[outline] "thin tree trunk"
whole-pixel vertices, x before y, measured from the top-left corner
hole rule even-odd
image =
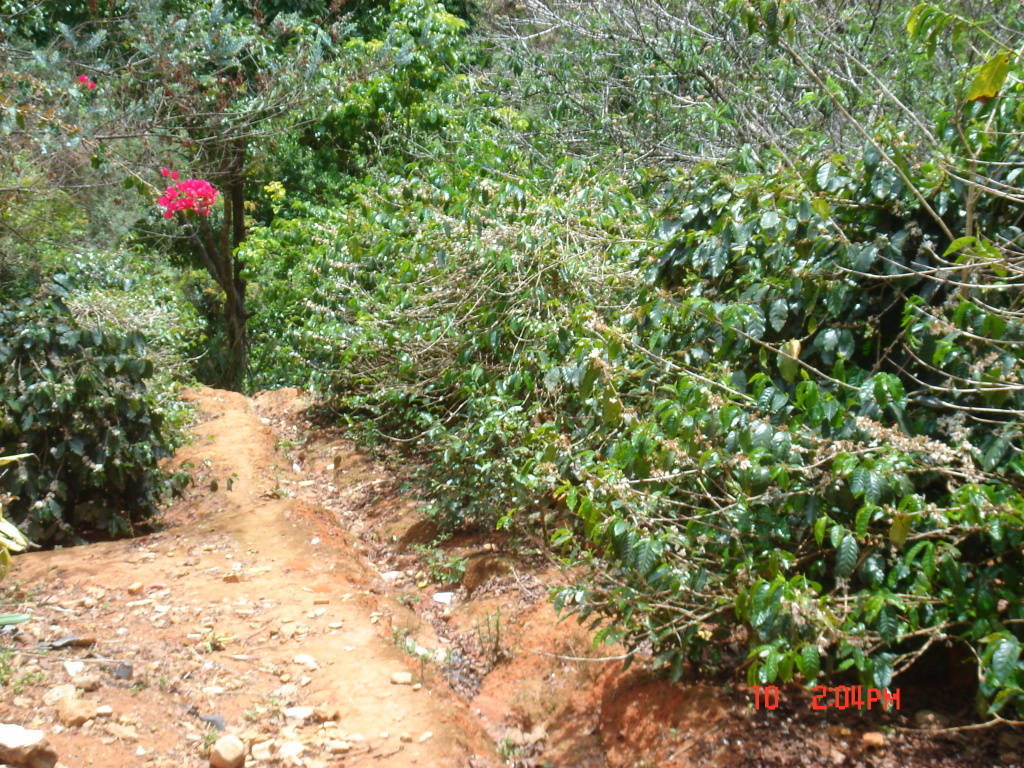
[[[224,327],[226,339],[225,359],[226,363],[220,386],[237,392],[241,387],[247,364],[247,341],[246,326],[248,315],[245,305],[246,282],[240,278],[241,264],[234,257],[230,239],[224,236],[230,228],[229,211],[233,211],[232,193],[224,189],[225,222],[221,237],[217,237],[205,216],[200,222],[200,239],[204,262],[208,270],[224,293]]]
[[[246,309],[245,295],[247,284],[241,276],[246,263],[234,254],[245,238],[244,199],[244,182],[246,143],[242,138],[221,146],[222,152],[218,177],[223,208],[223,224],[219,232],[215,233],[207,217],[200,217],[199,228],[192,231],[205,267],[224,293],[223,325],[226,341],[224,352],[225,366],[218,385],[237,392],[243,384],[247,363],[247,322],[249,315]]]
[[[245,263],[234,253],[245,239],[244,196],[244,177],[246,146],[244,139],[237,139],[230,149],[231,157],[224,192],[225,220],[225,232],[230,234],[230,247],[227,252],[231,289],[224,288],[228,298],[225,310],[227,335],[229,347],[229,363],[237,379],[231,389],[240,389],[247,366],[247,320],[249,316],[245,305],[246,282],[241,276]]]

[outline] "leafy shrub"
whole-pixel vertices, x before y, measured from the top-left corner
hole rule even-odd
[[[968,76],[1001,98],[957,101],[937,118],[942,144],[910,143],[902,132],[870,134],[860,152],[790,157],[787,170],[723,174],[719,167],[696,167],[666,184],[659,250],[652,250],[645,270],[648,283],[626,322],[604,322],[594,363],[579,359],[574,376],[621,403],[630,420],[579,409],[572,438],[604,446],[600,455],[571,451],[558,462],[567,478],[560,491],[585,523],[582,542],[568,529],[556,537],[595,564],[596,580],[560,594],[559,605],[614,619],[601,634],[636,647],[648,640],[678,675],[685,657],[717,664],[720,643],[742,622],[750,644],[749,681],[814,680],[827,669],[856,669],[865,685],[884,687],[933,644],[955,636],[970,647],[979,666],[984,714],[994,715],[1010,703],[1022,711],[1020,642],[1024,528],[1019,417],[1024,410],[1019,349],[1024,333],[1019,317],[1019,218],[995,189],[1020,187],[1004,171],[1022,162],[1017,136],[1023,90],[1009,80],[999,52]],[[915,13],[964,32],[970,23],[922,4]],[[579,402],[570,396],[561,410],[571,412]],[[949,170],[968,156],[970,169]]]
[[[3,196],[0,200],[0,213],[4,225],[0,237],[0,300],[6,300],[30,294],[40,286],[40,264],[54,254],[63,238],[83,238],[86,233],[86,219],[76,207],[70,195],[60,190],[50,189],[44,185],[45,173],[32,167],[32,171],[16,175],[0,169],[0,183],[4,188]],[[16,162],[31,167],[23,156],[17,156]]]
[[[273,195],[273,219],[268,225],[253,228],[239,252],[247,263],[244,277],[248,282],[253,305],[261,308],[249,320],[251,366],[247,383],[251,391],[286,386],[306,386],[313,372],[302,353],[302,334],[311,314],[308,304],[311,296],[315,295],[318,275],[307,267],[321,258],[332,231],[329,223],[334,215],[332,211],[295,200],[285,207],[288,193],[280,182],[276,182],[266,187]]]
[[[490,525],[516,511],[534,510],[554,489],[557,477],[527,467],[546,450],[556,431],[551,424],[559,381],[552,381],[551,363],[571,353],[594,305],[616,306],[636,285],[615,261],[632,248],[608,236],[632,230],[645,215],[628,188],[617,180],[587,173],[580,162],[567,161],[551,172],[543,168],[535,178],[506,179],[498,168],[507,169],[519,162],[514,153],[486,140],[452,147],[447,168],[431,162],[407,167],[408,176],[383,179],[372,184],[347,212],[332,222],[331,247],[308,267],[320,277],[308,301],[302,336],[303,353],[328,404],[344,413],[363,435],[412,441],[430,454],[421,471],[446,527]],[[566,250],[566,237],[588,248]]]
[[[467,23],[446,11],[442,4],[431,0],[394,0],[378,39],[354,37],[346,41],[336,61],[325,67],[324,76],[331,92],[330,103],[314,105],[300,143],[310,149],[317,165],[342,167],[357,175],[382,146],[397,152],[409,152],[414,134],[423,129],[436,130],[444,125],[445,114],[429,96],[448,82],[454,70],[462,64],[461,34]]]
[[[11,564],[10,551],[20,552],[28,547],[29,542],[21,531],[3,518],[2,505],[0,505],[0,581],[4,580],[9,574]],[[28,454],[9,456],[0,456],[0,467],[4,467],[20,459],[27,458]]]
[[[368,439],[393,441],[420,451],[422,476],[447,526],[559,524],[551,539],[571,564],[590,564],[586,578],[558,595],[557,606],[604,624],[599,637],[654,649],[656,660],[678,677],[687,658],[711,667],[722,663],[726,639],[747,642],[749,681],[817,680],[834,671],[853,670],[869,687],[885,687],[933,644],[957,637],[975,652],[988,713],[1023,704],[1021,650],[1024,514],[1019,416],[1024,410],[1019,354],[1024,332],[1019,320],[1018,211],[1002,197],[958,180],[973,173],[992,180],[1019,163],[1019,86],[1008,84],[1000,100],[957,107],[941,116],[943,146],[911,143],[900,131],[882,125],[855,151],[820,153],[813,143],[785,159],[738,157],[736,166],[706,165],[617,176],[564,156],[542,162],[545,134],[515,135],[532,123],[514,108],[472,92],[470,81],[441,135],[422,139],[419,160],[372,179],[327,226],[326,247],[306,267],[317,278],[297,340],[326,400]],[[950,158],[972,157],[972,170],[947,175]]]
[[[68,295],[68,281],[55,280],[51,295],[21,301],[0,309],[0,368],[4,379],[0,404],[0,445],[34,455],[0,478],[3,487],[16,497],[10,507],[11,518],[32,539],[43,545],[77,541],[88,531],[121,536],[156,512],[155,504],[161,493],[173,487],[158,467],[159,461],[169,455],[169,443],[163,432],[162,415],[145,383],[154,371],[141,335],[80,328],[61,300]]]
[[[116,336],[138,333],[144,337],[147,358],[153,362],[153,375],[145,382],[155,405],[164,418],[162,432],[173,442],[192,419],[192,407],[178,397],[179,389],[199,378],[200,366],[220,348],[209,342],[206,329],[195,307],[187,298],[182,286],[195,271],[182,273],[170,266],[154,263],[152,253],[146,257],[134,256],[121,249],[102,255],[90,252],[64,255],[56,264],[75,275],[75,288],[64,302],[78,327],[85,331],[97,330]]]
[[[568,529],[555,537],[595,564],[593,581],[561,593],[557,605],[614,619],[601,633],[634,647],[652,641],[660,660],[679,674],[684,658],[717,664],[720,645],[742,623],[750,643],[749,679],[755,684],[801,676],[813,683],[826,669],[856,669],[865,685],[884,688],[935,641],[956,636],[974,647],[985,680],[982,689],[994,712],[1017,695],[1020,602],[1012,586],[1024,578],[1024,502],[1017,479],[1019,435],[1010,416],[1021,407],[1019,388],[991,387],[988,364],[1015,381],[1020,361],[1006,350],[1021,340],[1021,326],[997,320],[1000,296],[991,292],[985,319],[972,294],[935,296],[932,280],[917,269],[929,236],[939,250],[950,244],[925,226],[908,192],[874,181],[881,168],[866,152],[867,162],[847,164],[839,157],[817,166],[812,183],[748,175],[725,179],[715,170],[690,175],[669,188],[661,234],[665,244],[646,269],[649,282],[626,323],[605,323],[593,357],[581,354],[571,376],[581,382],[559,410],[574,414],[571,440],[604,445],[602,452],[557,451],[566,502],[585,522],[582,542]],[[601,407],[614,400],[630,419]],[[989,424],[981,429],[968,419],[985,416]]]
[[[858,3],[840,20],[865,57],[853,75],[832,26],[779,24],[777,4],[690,4],[688,23],[728,22],[665,31],[657,4],[631,0],[621,3],[545,3],[570,15],[565,40],[545,33],[517,41],[534,74],[497,55],[493,71],[450,78],[450,67],[470,59],[456,45],[457,28],[430,3],[404,2],[379,41],[354,40],[333,75],[356,73],[334,105],[309,124],[308,149],[324,163],[366,172],[331,212],[298,206],[254,232],[242,248],[254,292],[267,309],[253,324],[260,383],[310,382],[363,440],[409,448],[445,527],[537,526],[586,577],[557,595],[556,606],[603,625],[598,637],[654,650],[656,662],[679,677],[687,659],[706,666],[741,664],[754,684],[854,671],[868,687],[885,687],[930,647],[955,637],[974,651],[988,713],[1024,706],[1021,646],[1024,525],[1020,293],[1020,87],[1018,58],[1001,51],[961,77],[951,67],[971,25],[931,13],[959,33],[932,58],[901,49],[890,80],[876,76],[892,52],[874,44],[872,12]],[[619,56],[600,51],[591,7],[608,17],[627,7],[662,37]],[[964,100],[960,86],[1003,66],[1008,72],[985,99]],[[820,28],[824,65],[838,77],[818,83],[799,55],[815,49]],[[728,73],[731,51],[746,57],[737,77],[696,76],[698,62]],[[939,72],[935,95],[909,93],[910,74]],[[876,87],[899,105],[896,117],[875,111]],[[747,660],[723,659],[727,639],[748,644]],[[564,91],[572,70],[593,75],[581,93]],[[651,156],[688,166],[630,168]],[[793,2],[786,8],[831,15],[832,8]],[[926,101],[935,114],[896,119]],[[879,27],[895,30],[898,15],[888,7]],[[777,97],[782,109],[756,112]]]
[[[22,552],[29,546],[29,542],[18,528],[4,519],[2,505],[0,505],[0,583],[9,575],[11,568],[11,561],[10,552]],[[30,616],[23,614],[10,614],[0,613],[0,626],[17,624],[29,620]],[[26,455],[0,456],[0,467],[3,467],[20,459],[27,458],[27,454]],[[0,658],[0,681],[3,677],[4,667],[3,660]]]

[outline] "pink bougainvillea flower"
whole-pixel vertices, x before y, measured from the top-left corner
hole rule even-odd
[[[88,76],[84,74],[78,76],[77,80],[82,83],[87,84],[91,81],[90,80]]]
[[[166,168],[161,168],[161,175],[164,177],[168,177],[171,173],[170,169]]]
[[[92,81],[89,81],[87,86],[89,90],[92,90],[96,88],[96,83]]]
[[[167,187],[165,194],[158,199],[158,205],[164,209],[164,218],[172,218],[176,211],[194,211],[206,217],[215,203],[219,193],[207,180],[187,179]],[[179,179],[179,173],[166,169],[161,169],[162,174],[175,180]]]

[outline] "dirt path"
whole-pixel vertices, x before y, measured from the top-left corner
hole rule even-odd
[[[54,722],[53,707],[26,691],[0,703],[0,721],[47,729],[64,766],[208,766],[202,751],[214,738],[203,716],[222,717],[226,728],[286,765],[487,766],[496,764],[494,746],[465,706],[442,686],[420,685],[421,666],[394,643],[382,613],[379,577],[363,566],[353,544],[341,536],[321,538],[296,510],[297,500],[278,497],[281,479],[294,477],[275,448],[275,437],[245,396],[203,389],[194,396],[201,414],[194,443],[180,454],[199,470],[206,490],[168,512],[171,528],[146,538],[19,556],[15,576],[27,598],[41,594],[43,605],[20,635],[30,645],[14,659],[11,681],[23,680],[41,695],[70,679],[61,661],[82,661],[84,673],[100,673],[100,688],[84,695],[114,710],[83,728],[63,728]],[[37,653],[34,641],[56,639],[76,635],[85,646]],[[109,674],[118,662],[132,665],[132,679],[117,681]],[[412,683],[394,684],[396,672]],[[300,707],[319,707],[311,716]]]

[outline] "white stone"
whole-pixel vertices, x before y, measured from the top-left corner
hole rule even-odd
[[[27,768],[54,768],[58,759],[57,753],[45,738],[43,731],[26,729],[15,724],[0,724],[0,763],[8,763],[15,766],[23,766]]]
[[[56,686],[45,693],[43,699],[46,704],[51,705],[55,705],[61,700],[67,698],[75,698],[77,694],[75,686],[69,683]]]
[[[314,657],[305,654],[301,654],[294,657],[293,662],[296,664],[303,666],[311,671],[319,670],[319,665],[317,661]]]
[[[306,748],[305,745],[297,741],[288,741],[281,745],[278,751],[278,757],[284,760],[298,757],[305,752]]]
[[[434,601],[442,604],[449,605],[451,602],[455,592],[440,592],[435,594],[431,597]]]
[[[433,660],[434,652],[429,649],[417,644],[414,649],[415,655],[422,657],[427,661]]]
[[[69,676],[75,677],[83,673],[85,668],[85,663],[80,661],[65,661],[63,664],[64,668]]]
[[[299,689],[297,685],[288,683],[277,688],[271,695],[282,703],[288,705],[292,705],[297,700],[299,693]]]
[[[403,671],[404,672],[396,672],[391,675],[391,683],[397,685],[413,685],[413,677],[412,673]]]
[[[210,762],[211,768],[240,768],[244,765],[247,751],[245,745],[237,736],[229,734],[221,737],[215,742],[210,754]]]
[[[83,699],[63,698],[57,704],[57,714],[62,724],[69,727],[78,727],[97,717],[99,705],[96,701]]]
[[[305,721],[311,719],[314,713],[314,708],[306,706],[297,706],[283,709],[282,712],[287,719],[292,720]]]
[[[273,759],[276,746],[276,742],[272,740],[260,742],[253,745],[251,749],[251,755],[254,760],[261,761],[268,761]]]

